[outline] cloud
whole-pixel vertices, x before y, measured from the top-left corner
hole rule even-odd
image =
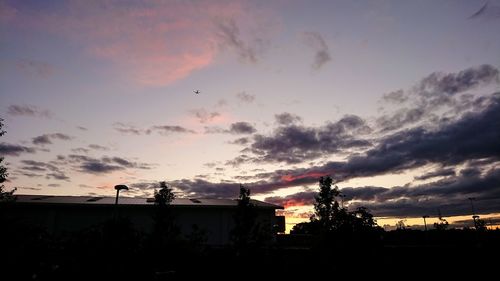
[[[1,144],[0,142],[0,155],[19,156],[24,153],[30,153],[32,154],[36,152],[34,148],[23,146],[22,145],[10,144],[2,142]]]
[[[229,49],[236,53],[236,54],[241,61],[249,63],[257,63],[258,59],[257,51],[256,46],[248,43],[243,40],[240,34],[240,30],[234,18],[219,18],[214,21],[216,28],[216,33],[218,37],[219,46],[224,49]]]
[[[217,45],[226,45],[236,49],[240,56],[247,56],[249,60],[256,59],[256,49],[245,44],[242,36],[231,35],[245,23],[240,22],[241,17],[256,12],[248,6],[244,8],[244,2],[210,1],[194,2],[186,1],[153,1],[147,0],[139,2],[107,1],[88,2],[84,1],[69,1],[60,3],[49,12],[14,2],[8,5],[11,11],[17,11],[10,16],[2,11],[1,17],[10,19],[6,22],[10,27],[31,28],[41,34],[54,34],[75,43],[75,46],[80,46],[85,53],[112,63],[135,81],[147,86],[164,86],[184,78],[193,72],[209,65],[213,62],[217,53]],[[227,23],[216,23],[213,18],[223,18],[238,19],[238,23],[233,19]],[[227,29],[221,32],[221,25]]]
[[[317,191],[306,191],[304,192],[300,192],[282,197],[278,196],[266,197],[263,201],[278,205],[288,208],[296,206],[303,206],[312,205],[315,201],[315,196],[317,196]]]
[[[384,94],[382,98],[383,101],[392,103],[399,104],[406,102],[408,99],[408,97],[402,89],[399,90]]]
[[[486,2],[479,10],[469,17],[469,19],[478,19],[493,20],[500,19],[500,7],[498,6],[494,6],[489,4],[489,1],[486,1]]]
[[[236,95],[239,101],[246,103],[251,103],[255,101],[255,95],[253,95],[249,94],[244,91],[242,92],[240,92]]]
[[[108,151],[109,149],[110,148],[100,145],[95,144],[91,144],[87,146],[90,148],[96,150],[104,151]]]
[[[83,163],[79,166],[81,172],[93,174],[102,174],[109,173],[120,170],[124,170],[125,168],[118,165],[114,165],[106,163],[101,162],[97,160],[93,161],[88,161]]]
[[[279,114],[275,114],[275,118],[276,122],[280,125],[285,125],[285,126],[297,123],[302,121],[302,119],[300,116],[286,112]]]
[[[216,126],[212,127],[205,127],[205,133],[208,134],[252,134],[256,132],[257,131],[254,127],[254,126],[247,122],[235,122],[230,125],[229,129],[224,129]]]
[[[31,105],[10,105],[8,108],[7,114],[14,116],[20,116],[35,117],[50,118],[54,115],[51,112],[47,110],[43,110],[35,106]]]
[[[399,108],[395,112],[381,116],[377,118],[377,123],[382,132],[400,129],[420,123],[425,122],[431,125],[439,119],[453,119],[459,117],[464,113],[474,110],[482,110],[487,103],[488,97],[476,97],[466,92],[468,91],[496,83],[500,83],[499,70],[490,65],[481,65],[476,67],[471,67],[455,73],[448,73],[434,72],[423,79],[418,83],[408,92],[401,90],[384,95],[383,101],[395,103],[400,105],[407,104],[403,108]]]
[[[151,131],[155,131],[159,133],[160,135],[164,136],[169,135],[172,133],[185,133],[196,134],[196,132],[192,130],[180,126],[162,125],[160,126],[155,126],[151,127]]]
[[[48,163],[38,161],[30,160],[22,160],[19,162],[23,165],[19,169],[25,173],[22,174],[26,175],[31,172],[45,173],[45,179],[51,179],[68,181],[71,179],[62,170],[55,165]]]
[[[59,133],[56,133],[52,134],[46,134],[39,136],[36,137],[32,139],[32,143],[36,145],[42,145],[52,144],[52,140],[56,139],[63,140],[67,141],[73,139],[74,137],[69,136],[65,134]]]
[[[270,136],[259,135],[254,135],[253,142],[248,148],[249,151],[256,155],[255,162],[284,162],[289,164],[300,163],[304,161],[318,158],[325,154],[351,149],[360,148],[365,148],[371,145],[370,141],[358,137],[369,132],[370,130],[365,121],[359,117],[354,115],[347,115],[335,123],[328,123],[320,127],[308,127],[292,124],[285,126],[278,127]]]
[[[239,138],[233,141],[228,142],[231,144],[242,145],[246,145],[250,143],[250,138],[246,137],[241,137],[243,138]]]
[[[434,182],[416,186],[399,186],[390,188],[374,187],[345,188],[340,191],[346,195],[347,200],[360,200],[349,206],[354,208],[363,205],[367,207],[377,216],[418,216],[435,214],[439,208],[447,215],[463,215],[470,214],[470,205],[468,201],[468,197],[474,197],[478,201],[474,204],[477,205],[478,212],[485,213],[497,212],[500,201],[500,169],[492,169],[483,176],[477,174],[472,176],[457,176],[440,180]]]
[[[75,154],[71,154],[65,157],[60,155],[54,163],[61,165],[70,165],[74,170],[85,173],[94,174],[104,174],[111,173],[117,171],[122,171],[128,169],[151,169],[153,165],[151,164],[144,163],[132,161],[121,157],[115,157],[104,156],[100,158],[96,158],[84,155]]]
[[[316,32],[304,32],[302,35],[302,39],[304,43],[315,51],[314,60],[312,64],[312,68],[316,70],[321,69],[327,62],[331,61],[331,57],[330,53],[329,48],[322,36]]]
[[[21,59],[16,62],[16,68],[22,72],[24,74],[30,77],[39,77],[45,79],[53,75],[55,71],[55,67],[50,64],[46,62],[29,59]]]
[[[195,134],[196,132],[192,130],[176,125],[158,125],[152,126],[148,129],[139,128],[133,125],[121,123],[122,122],[117,122],[113,124],[115,130],[123,134],[136,135],[148,135],[153,132],[157,132],[159,134],[163,136],[169,135],[172,133],[188,133]]]
[[[215,112],[210,112],[205,109],[201,108],[199,109],[194,109],[190,111],[191,114],[198,119],[199,122],[203,124],[206,123],[210,123],[220,117],[221,117],[221,114],[219,112],[213,111]]]
[[[452,95],[473,89],[477,87],[495,82],[499,83],[499,71],[494,67],[486,64],[466,69],[457,73],[448,73],[448,74],[437,72],[433,73],[422,80],[418,86],[420,93],[430,94],[437,93],[444,93],[450,95]]]
[[[446,168],[448,169],[442,169],[435,171],[430,172],[420,176],[415,176],[414,179],[417,180],[426,180],[432,178],[438,177],[455,176],[455,170],[450,168]]]
[[[230,125],[229,133],[234,134],[251,134],[257,131],[250,123],[246,122],[237,122]]]
[[[113,125],[114,129],[119,132],[123,134],[136,135],[141,135],[147,132],[134,126],[129,124],[125,124],[120,122],[115,122]]]

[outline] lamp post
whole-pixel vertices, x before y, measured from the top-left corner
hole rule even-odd
[[[427,231],[426,218],[430,217],[427,215],[425,215],[423,216],[424,224],[425,231]]]
[[[476,229],[477,227],[477,221],[476,223],[477,218],[478,218],[480,217],[475,214],[475,210],[474,208],[473,201],[476,199],[473,197],[469,197],[468,199],[470,200],[471,206],[472,215],[474,226]]]
[[[115,205],[119,204],[118,203],[119,194],[120,190],[128,190],[128,187],[125,185],[117,185],[114,187],[117,192],[116,193]]]

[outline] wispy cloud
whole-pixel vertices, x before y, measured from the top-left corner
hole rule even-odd
[[[11,144],[2,142],[1,144],[0,142],[0,155],[19,156],[24,153],[28,153],[32,154],[36,152],[36,149],[31,147],[21,146],[23,145]]]
[[[207,111],[207,110],[203,108],[198,108],[200,109],[196,109],[190,110],[190,114],[194,116],[201,124],[210,123],[221,117],[221,113],[220,113],[216,111]]]
[[[7,114],[8,114],[12,116],[23,116],[34,117],[51,118],[53,115],[50,111],[45,109],[41,109],[36,106],[30,105],[10,105],[7,110]]]
[[[60,133],[54,133],[52,134],[46,134],[35,137],[32,139],[32,143],[36,145],[42,145],[52,144],[52,140],[56,139],[65,141],[72,140],[74,137],[64,134]]]
[[[55,67],[49,63],[41,61],[29,59],[19,59],[15,64],[17,69],[23,73],[28,76],[33,77],[47,78],[53,75],[55,71]]]
[[[244,91],[242,92],[238,92],[236,96],[240,102],[247,103],[251,103],[255,101],[255,95],[249,94]]]
[[[469,17],[469,19],[476,19],[495,20],[500,19],[500,6],[493,5],[488,2],[490,1],[486,1],[484,5],[482,7]]]
[[[257,131],[253,125],[247,122],[235,122],[230,125],[229,129],[225,129],[218,127],[205,127],[205,133],[210,134],[222,133],[233,134],[252,134],[256,132]]]
[[[72,1],[62,2],[50,13],[34,10],[28,10],[25,6],[14,3],[6,4],[0,16],[11,26],[17,26],[54,34],[76,42],[83,47],[87,54],[98,57],[113,63],[137,82],[151,86],[163,86],[184,78],[194,71],[204,68],[213,62],[218,51],[218,46],[224,46],[235,51],[243,61],[256,62],[259,48],[265,41],[256,39],[247,41],[239,33],[243,24],[239,19],[243,15],[253,13],[253,9],[242,1],[195,1],[153,1],[147,0],[138,2],[108,1]],[[30,62],[23,64],[30,66]],[[48,73],[43,69],[41,73]]]
[[[219,38],[219,44],[221,48],[227,48],[235,52],[241,61],[251,63],[256,63],[258,60],[257,52],[256,48],[247,42],[242,39],[239,28],[234,18],[230,17],[228,18],[219,18],[215,20],[215,24],[217,29],[217,34]]]
[[[320,33],[316,32],[304,32],[302,35],[302,39],[304,43],[315,51],[314,56],[314,60],[312,64],[312,68],[316,70],[320,69],[327,63],[332,60],[328,45]]]

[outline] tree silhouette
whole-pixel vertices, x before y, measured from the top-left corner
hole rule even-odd
[[[317,221],[321,225],[324,230],[328,231],[332,230],[334,221],[335,215],[339,213],[339,202],[334,198],[340,194],[336,185],[332,190],[332,184],[333,180],[329,177],[321,177],[319,180],[320,189],[319,193],[315,198],[315,202],[314,206],[315,210],[315,213],[312,218],[312,221]]]
[[[438,210],[438,216],[439,222],[434,223],[434,228],[437,230],[446,230],[448,228],[449,224],[447,220],[443,218],[440,210]]]
[[[0,202],[7,202],[14,201],[15,199],[14,192],[18,189],[16,188],[15,188],[10,191],[5,191],[4,188],[5,188],[3,184],[7,179],[8,175],[6,167],[2,165],[2,163],[4,159],[4,157],[0,157]],[[0,118],[0,136],[3,136],[6,132],[3,128],[4,124],[3,123],[4,119]]]
[[[252,241],[252,232],[254,228],[256,216],[253,204],[250,201],[250,189],[246,188],[242,185],[240,185],[240,189],[236,213],[235,212],[234,219],[235,224],[231,234],[231,238],[234,246],[237,252],[240,253],[246,250],[248,246]]]
[[[165,181],[159,183],[160,190],[158,191],[155,190],[154,199],[155,197],[154,203],[156,206],[156,211],[154,217],[154,232],[160,237],[158,237],[161,241],[165,238],[171,238],[172,233],[175,229],[175,226],[172,213],[170,203],[175,199],[175,195],[170,187],[169,188]]]

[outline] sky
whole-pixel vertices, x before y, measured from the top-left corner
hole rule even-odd
[[[127,184],[131,189],[122,196],[150,197],[159,181],[167,181],[178,196],[197,198],[237,198],[240,183],[251,189],[253,198],[282,205],[290,227],[297,222],[307,220],[311,214],[319,176],[331,176],[344,195],[345,205],[352,209],[365,205],[378,219],[381,225],[403,219],[419,225],[423,215],[431,216],[428,222],[437,221],[438,212],[461,223],[471,214],[471,202],[476,212],[493,221],[500,219],[500,79],[500,1],[149,1],[0,1],[0,117],[4,119],[6,134],[0,138],[0,155],[4,157],[9,173],[7,188],[17,187],[17,194],[82,195],[113,195],[115,184]]]

